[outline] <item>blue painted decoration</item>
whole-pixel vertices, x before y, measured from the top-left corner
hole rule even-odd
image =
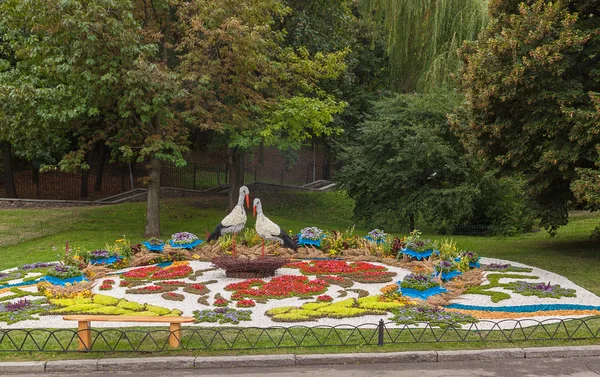
[[[443,272],[441,277],[443,281],[447,281],[457,276],[462,275],[462,272],[458,271],[451,271],[449,272]],[[437,273],[432,274],[432,277],[436,277],[439,276],[439,273],[435,272]]]
[[[45,281],[54,285],[59,285],[63,286],[67,284],[72,284],[78,282],[87,281],[87,280],[84,276],[80,276],[66,279],[60,279],[55,277],[49,276],[45,276],[40,279],[40,281]]]
[[[318,240],[314,240],[302,238],[300,234],[298,234],[298,245],[306,245],[311,246],[320,247],[322,237]]]
[[[142,243],[148,250],[153,251],[163,251],[163,249],[165,245],[164,243],[160,245],[153,245],[146,241],[142,242]]]
[[[417,259],[417,260],[421,260],[427,258],[429,258],[434,252],[438,252],[435,250],[431,249],[423,252],[419,252],[409,249],[401,249],[401,253]]]
[[[425,300],[429,297],[446,292],[446,289],[438,286],[439,287],[433,287],[422,291],[417,289],[405,288],[400,287],[399,291],[401,292],[403,296],[418,298],[424,300]],[[398,284],[400,285],[400,281]]]
[[[172,248],[176,248],[191,249],[200,244],[204,241],[201,240],[197,240],[193,242],[186,244],[176,244],[171,240],[169,240],[169,243]]]
[[[540,311],[570,310],[600,310],[600,306],[583,305],[575,304],[541,304],[533,305],[511,306],[500,306],[496,307],[468,305],[460,304],[450,304],[445,307],[450,308],[464,310],[486,311],[493,312],[509,312],[524,313]]]
[[[371,242],[376,242],[376,244],[378,244],[385,243],[385,240],[381,239],[379,239],[375,241],[372,237],[368,236],[363,237],[368,241]]]
[[[93,265],[110,265],[121,260],[123,258],[121,257],[112,256],[108,258],[94,259],[90,260],[90,263]]]

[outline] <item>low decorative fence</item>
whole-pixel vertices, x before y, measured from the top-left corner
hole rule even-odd
[[[600,316],[573,319],[521,320],[484,321],[464,326],[457,326],[447,323],[424,323],[399,326],[391,322],[368,323],[359,325],[270,327],[266,328],[236,327],[212,327],[184,326],[181,333],[180,350],[234,350],[312,347],[379,346],[398,344],[449,343],[495,343],[502,342],[600,340]],[[177,334],[166,329],[154,328],[94,328],[92,332],[90,352],[157,352],[173,350],[169,345],[169,338]],[[0,352],[77,352],[82,333],[74,329],[0,329]]]

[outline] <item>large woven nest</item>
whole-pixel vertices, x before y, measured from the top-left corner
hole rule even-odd
[[[216,266],[224,270],[225,270],[226,276],[237,278],[250,278],[274,276],[276,270],[280,268],[290,261],[287,258],[273,257],[268,256],[254,259],[244,258],[240,258],[229,256],[220,256],[212,259],[211,262]]]

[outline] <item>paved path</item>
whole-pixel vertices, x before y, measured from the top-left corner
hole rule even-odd
[[[391,363],[379,364],[316,366],[268,367],[240,368],[202,369],[190,370],[123,371],[99,372],[42,373],[43,376],[54,377],[64,377],[85,375],[92,377],[111,377],[115,376],[144,377],[156,376],[165,377],[215,376],[264,377],[307,377],[311,376],[328,377],[434,377],[506,376],[510,377],[549,376],[600,377],[600,357],[581,357],[579,358],[549,358],[448,362]],[[39,377],[41,374],[20,374],[24,377]]]

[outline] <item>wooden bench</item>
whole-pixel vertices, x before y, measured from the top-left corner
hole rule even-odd
[[[196,318],[192,317],[178,317],[174,316],[168,317],[153,317],[131,316],[101,315],[65,315],[62,320],[73,321],[78,321],[79,351],[91,350],[91,321],[112,322],[166,323],[170,323],[169,332],[170,330],[169,341],[170,348],[177,348],[180,346],[181,334],[181,324],[193,322]]]

